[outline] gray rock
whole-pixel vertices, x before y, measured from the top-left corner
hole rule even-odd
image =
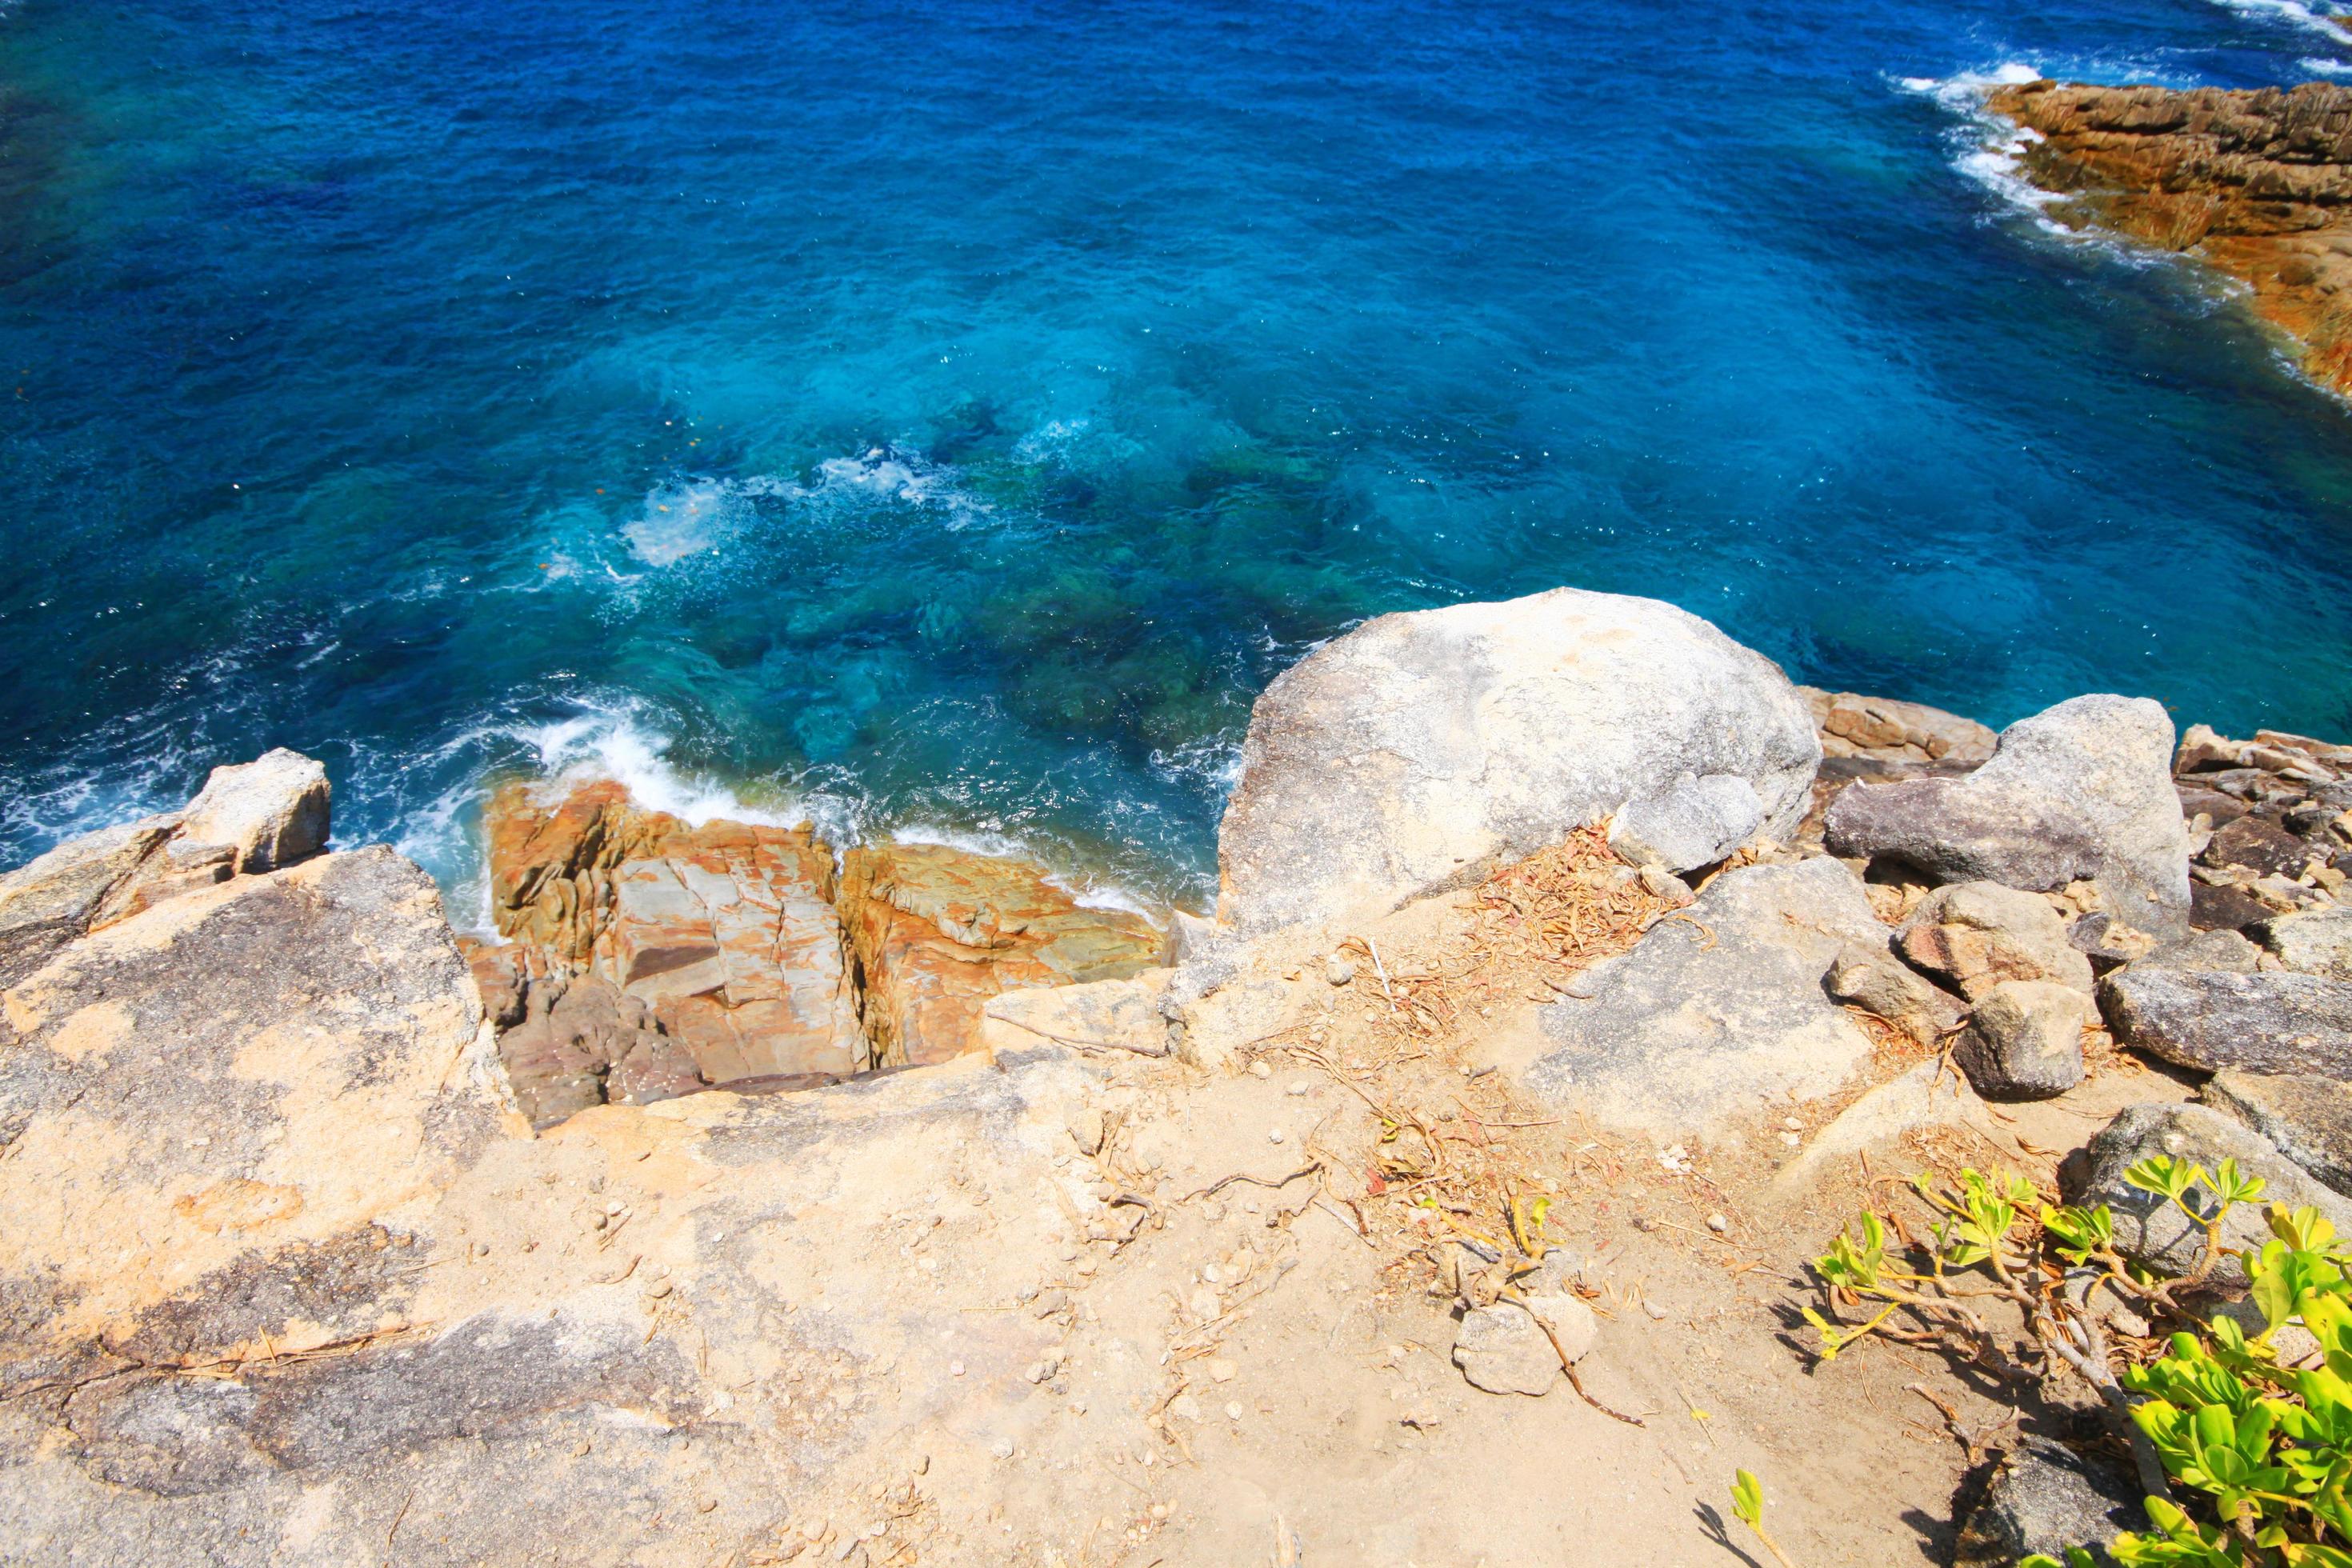
[[[1257,700],[1244,746],[1243,775],[1220,828],[1221,918],[1244,931],[1378,914],[1421,895],[1467,883],[1492,865],[1531,853],[1637,799],[1662,794],[1680,776],[1738,775],[1755,790],[1769,834],[1785,838],[1802,816],[1821,749],[1805,707],[1777,667],[1688,613],[1656,601],[1562,588],[1522,599],[1381,616],[1328,644],[1277,678]]]
[[[2343,981],[2352,981],[2352,906],[2339,905],[2330,908],[2284,915],[2264,921],[2252,930],[2253,936],[2292,971]]]
[[[2257,971],[2260,949],[2238,931],[2226,929],[2201,931],[2166,944],[2146,956],[2147,967],[2187,971],[2252,973]]]
[[[2009,727],[1993,758],[1968,776],[1850,785],[1831,803],[1825,823],[1827,844],[1839,856],[1893,858],[1947,880],[1989,880],[2028,890],[2051,890],[2080,879],[2095,881],[2110,911],[2131,925],[2165,936],[2187,929],[2189,906],[2187,830],[2169,773],[2172,724],[2156,701],[2100,695],[2075,698]]]
[[[2113,1564],[2104,1544],[2126,1530],[2146,1530],[2137,1479],[2128,1467],[2100,1456],[2081,1453],[2044,1438],[2029,1436],[2004,1457],[1983,1499],[1962,1525],[1954,1568],[2011,1568],[2023,1555],[2039,1552],[2061,1559],[2068,1547],[2087,1547],[2102,1568]]]
[[[1629,952],[1594,964],[1572,982],[1583,994],[1542,1008],[1541,1027],[1556,1047],[1528,1069],[1528,1085],[1547,1099],[1584,1110],[1603,1126],[1695,1134],[1771,1102],[1824,1095],[1843,1084],[1871,1050],[1867,1035],[1824,991],[1823,979],[1849,945],[1885,940],[1858,878],[1834,859],[1744,867],[1714,878],[1685,917],[1660,922]]]
[[[1686,772],[1664,792],[1631,802],[1615,815],[1610,832],[1611,843],[1626,860],[1637,865],[1655,864],[1677,873],[1719,862],[1756,835],[1765,821],[1764,808],[1748,779],[1736,774],[1714,774],[1702,778]]]
[[[2352,1084],[2335,1079],[2305,1075],[2259,1074],[2231,1069],[2217,1074],[2200,1091],[2201,1101],[2251,1127],[2296,1163],[2335,1191],[2352,1197]]]
[[[1927,897],[1905,924],[1900,945],[1905,957],[1923,970],[1945,978],[1970,1000],[1979,999],[1997,985],[2008,981],[2046,981],[2090,994],[2093,979],[2090,959],[2070,942],[2065,921],[2045,899],[1992,882],[1972,881],[1937,889]]]
[[[1846,944],[1824,979],[1825,991],[1835,1000],[1859,1007],[1899,1026],[1921,1045],[1933,1044],[1962,1021],[1967,1011],[1959,999],[1937,986],[1897,957],[1885,942],[1864,940]]]
[[[1465,1311],[1459,1323],[1452,1358],[1470,1384],[1486,1392],[1541,1396],[1561,1379],[1560,1351],[1572,1361],[1580,1358],[1591,1346],[1597,1326],[1591,1310],[1574,1297],[1563,1294],[1531,1296],[1524,1302],[1502,1301]],[[1533,1314],[1540,1314],[1560,1342],[1557,1352]]]
[[[2081,1035],[2090,1010],[2087,996],[2072,987],[2043,981],[2003,981],[1992,986],[1978,1003],[1955,1050],[1955,1059],[1979,1093],[1991,1099],[2042,1099],[2060,1094],[2080,1083],[2085,1073]]]
[[[325,847],[330,830],[330,786],[323,765],[293,751],[278,747],[251,763],[214,768],[205,787],[183,813],[182,836],[189,844],[230,846],[235,851],[239,872],[263,872],[289,865]]]
[[[2087,1145],[2085,1170],[2068,1195],[2076,1202],[2111,1205],[2118,1251],[2161,1273],[2177,1276],[2190,1271],[2202,1252],[2203,1231],[2167,1200],[2128,1185],[2123,1174],[2134,1163],[2162,1152],[2215,1170],[2223,1159],[2234,1159],[2243,1173],[2260,1177],[2267,1184],[2259,1202],[2236,1206],[2222,1222],[2221,1240],[2224,1247],[2258,1247],[2270,1237],[2263,1212],[2269,1203],[2315,1206],[2343,1235],[2352,1220],[2352,1203],[2315,1180],[2258,1132],[2209,1107],[2193,1104],[2143,1104],[2126,1108]],[[2247,1282],[2241,1264],[2225,1256],[2210,1278],[2227,1288]]]
[[[2254,1071],[2352,1078],[2352,983],[2284,972],[2246,973],[2157,967],[2144,962],[2110,974],[2099,988],[2102,1010],[2120,1042],[2206,1073],[2234,1067]]]

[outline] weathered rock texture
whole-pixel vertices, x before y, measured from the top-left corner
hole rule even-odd
[[[1275,680],[1256,701],[1245,744],[1243,776],[1220,829],[1221,919],[1244,931],[1379,914],[1414,896],[1465,883],[1497,863],[1528,854],[1639,799],[1668,791],[1679,778],[1738,777],[1755,792],[1766,831],[1785,836],[1802,816],[1820,747],[1802,700],[1776,667],[1692,615],[1656,601],[1561,589],[1517,600],[1381,616],[1318,649]]]
[[[604,1100],[639,1104],[709,1086],[769,1089],[814,1086],[881,1067],[930,1064],[979,1047],[982,1004],[1007,990],[1127,977],[1158,963],[1165,941],[1148,921],[1125,911],[1084,908],[1035,866],[940,846],[887,844],[851,848],[837,879],[833,851],[811,829],[714,821],[698,826],[635,805],[621,784],[599,781],[558,794],[542,785],[510,784],[496,793],[487,815],[494,918],[511,946],[476,950],[473,966],[504,1028],[499,1048],[527,1112],[541,1127]]]
[[[1688,911],[1654,926],[1632,952],[1593,964],[1576,981],[1582,996],[1565,998],[1542,1009],[1544,1033],[1557,1047],[1528,1069],[1528,1081],[1536,1092],[1590,1112],[1601,1125],[1696,1135],[1788,1100],[1813,1098],[1837,1089],[1870,1054],[1870,1038],[1824,991],[1824,978],[1850,947],[1885,939],[1856,877],[1836,860],[1818,858],[1790,864],[1749,866],[1713,879]]]
[[[1082,907],[1035,867],[935,845],[886,844],[856,847],[845,855],[839,901],[868,1034],[882,1066],[934,1063],[974,1047],[983,1004],[1004,991],[1128,978],[1160,963],[1166,942],[1146,921],[1125,911]]]
[[[2086,696],[2068,700],[2008,727],[1992,759],[1965,777],[1852,784],[1832,801],[1826,816],[1827,844],[1837,855],[1893,859],[1943,880],[1987,880],[2026,890],[2055,890],[2079,879],[2095,883],[2107,910],[2128,925],[2163,936],[2187,930],[2189,911],[2189,840],[2170,773],[2173,727],[2159,703],[2113,696]]]
[[[2290,973],[2236,973],[2162,968],[2142,962],[2111,975],[2100,985],[2101,1006],[2117,1040],[2180,1065],[2209,1073],[2233,1067],[2252,1071],[2352,1078],[2352,983]]]
[[[918,1442],[943,1491],[979,1486],[993,1443],[1028,1442],[1052,1417],[1009,1369],[1049,1352],[1060,1330],[1004,1306],[1051,1269],[1062,1226],[1045,1155],[1084,1089],[1068,1052],[864,1080],[826,1097],[701,1095],[639,1109],[595,1105],[536,1140],[501,1109],[478,998],[428,877],[381,847],[205,886],[71,940],[0,993],[0,1557],[30,1563],[699,1563],[758,1558],[803,1522],[814,1476],[857,1501],[841,1533],[856,1544],[876,1477],[904,1477]],[[947,1423],[952,1356],[1004,1385]],[[919,1269],[905,1239],[941,1248],[966,1237],[953,1276]],[[1098,1209],[1074,1176],[1055,1197]]]
[[[2011,1568],[2027,1554],[2039,1553],[2058,1557],[2073,1547],[2089,1550],[2099,1568],[2112,1564],[2104,1544],[2126,1530],[2145,1530],[2138,1483],[2128,1468],[2095,1451],[2082,1453],[2043,1437],[2029,1436],[2002,1458],[1984,1498],[1962,1523],[1954,1568]]]
[[[2155,246],[2193,253],[2252,287],[2257,312],[2300,343],[2304,366],[2315,380],[2341,393],[2352,386],[2352,88],[2311,82],[2287,90],[2065,86],[2042,81],[1997,89],[1988,107],[2040,134],[2023,148],[2025,173],[2038,184],[2069,198],[2056,211],[2076,224],[2102,224]]]
[[[191,845],[225,845],[234,852],[236,870],[246,872],[266,871],[286,866],[324,848],[330,834],[331,790],[324,767],[317,761],[280,747],[250,763],[214,768],[203,791],[184,808],[181,837]]]

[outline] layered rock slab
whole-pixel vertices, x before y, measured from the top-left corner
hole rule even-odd
[[[1591,1112],[1603,1125],[1648,1129],[1664,1134],[1706,1134],[1743,1113],[1831,1093],[1845,1082],[1871,1053],[1870,1037],[1824,990],[1824,978],[1849,948],[1885,942],[1858,878],[1834,859],[1745,867],[1716,876],[1688,909],[1654,925],[1633,951],[1591,965],[1575,981],[1580,994],[1542,1008],[1542,1030],[1556,1047],[1528,1069],[1528,1085],[1548,1099]]]
[[[1326,645],[1276,679],[1256,701],[1244,746],[1244,772],[1220,830],[1221,920],[1244,931],[1378,915],[1420,895],[1456,886],[1677,783],[1735,777],[1754,792],[1766,832],[1784,837],[1802,816],[1820,748],[1806,705],[1776,666],[1692,615],[1654,600],[1561,589],[1517,600],[1383,616]]]
[[[841,919],[877,1066],[926,1065],[976,1048],[984,1005],[1009,991],[1127,979],[1161,963],[1167,939],[1146,920],[1129,911],[1084,907],[1037,867],[939,845],[893,843],[856,847],[845,856],[839,895]]]

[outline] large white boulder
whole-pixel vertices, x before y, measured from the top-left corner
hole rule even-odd
[[[1381,616],[1328,644],[1276,679],[1256,701],[1245,744],[1243,776],[1220,828],[1221,919],[1244,931],[1376,915],[1416,896],[1460,884],[1635,803],[1720,780],[1753,790],[1765,832],[1782,837],[1802,817],[1821,748],[1805,702],[1776,666],[1695,616],[1658,601],[1562,588],[1524,598]]]

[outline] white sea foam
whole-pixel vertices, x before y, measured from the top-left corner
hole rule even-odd
[[[817,463],[805,484],[762,474],[736,479],[690,475],[656,487],[647,494],[641,514],[619,530],[639,563],[659,569],[722,548],[752,527],[760,516],[754,501],[771,497],[817,521],[841,513],[862,514],[880,506],[915,507],[935,512],[943,527],[956,531],[986,515],[988,505],[961,489],[952,467],[930,463],[911,449],[886,444]],[[560,554],[551,559],[558,569],[571,568],[572,563]],[[618,584],[637,581],[605,568]]]
[[[2300,0],[2215,0],[2218,5],[2244,16],[2279,19],[2290,25],[2319,33],[2344,43],[2352,43],[2352,29],[2335,16],[2315,11]]]
[[[1905,78],[1899,83],[1905,90],[1927,97],[1962,120],[1955,133],[1954,167],[2013,209],[2032,216],[2038,226],[2053,235],[2074,237],[2074,233],[2049,216],[2046,210],[2057,198],[2032,184],[2023,174],[2023,155],[2042,133],[1986,111],[1985,103],[1992,89],[2040,80],[2044,73],[2023,62],[2007,62],[1989,71],[1966,71],[1946,78]]]
[[[2305,71],[2319,75],[2336,76],[2352,76],[2352,61],[2310,57],[2298,59],[2298,68]]]
[[[554,722],[513,727],[505,732],[530,749],[541,773],[566,786],[591,779],[610,779],[625,785],[635,802],[646,809],[667,813],[696,826],[718,819],[788,826],[809,816],[797,801],[772,807],[751,804],[719,781],[672,763],[667,754],[673,743],[669,737],[641,726],[635,714],[625,710],[593,710]]]
[[[1187,784],[1213,789],[1220,796],[1228,796],[1239,784],[1243,773],[1244,745],[1239,737],[1213,737],[1150,752],[1150,764],[1163,774]]]

